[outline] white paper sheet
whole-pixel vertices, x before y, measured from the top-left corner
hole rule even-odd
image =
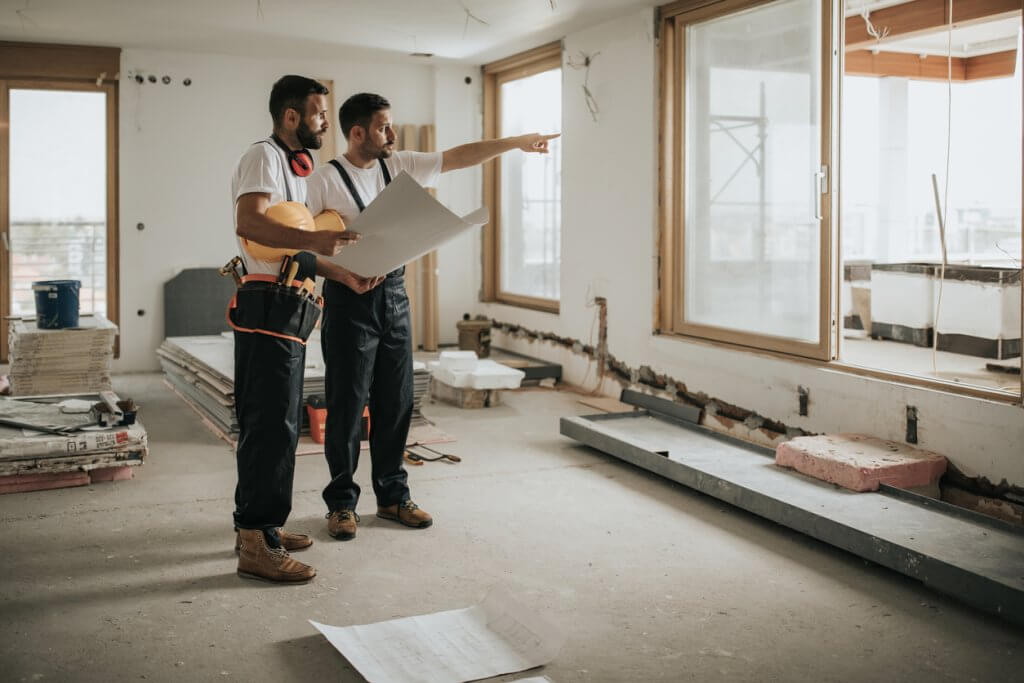
[[[530,613],[505,589],[500,587],[492,590],[481,604],[473,607],[380,622],[375,624],[337,627],[310,621],[348,660],[369,683],[458,683],[526,670],[550,662],[561,648],[564,639],[557,629],[540,616]]]
[[[459,217],[440,203],[406,173],[402,171],[347,228],[360,233],[362,237],[356,244],[345,248],[339,255],[326,259],[364,277],[383,275],[404,265],[435,249],[468,229],[485,224],[489,218],[488,210],[483,207],[463,217]]]

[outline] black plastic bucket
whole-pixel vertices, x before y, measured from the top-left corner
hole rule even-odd
[[[58,329],[79,326],[79,293],[81,282],[76,280],[33,281],[32,288],[34,293],[37,319],[37,327],[43,329]]]

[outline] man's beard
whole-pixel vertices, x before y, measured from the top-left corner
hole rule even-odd
[[[391,146],[386,144],[378,147],[367,141],[362,150],[364,157],[374,159],[387,159],[392,155],[393,149]]]
[[[297,129],[296,134],[299,141],[302,146],[309,149],[319,149],[322,145],[322,134],[314,133],[304,121],[301,121]]]

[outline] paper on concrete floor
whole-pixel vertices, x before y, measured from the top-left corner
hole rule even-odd
[[[328,260],[364,277],[383,275],[411,262],[464,232],[487,222],[489,215],[485,207],[460,218],[439,202],[406,173],[402,171],[346,229],[361,233],[362,237],[359,241]]]
[[[504,588],[494,588],[479,606],[363,625],[336,627],[310,621],[348,660],[369,683],[457,683],[521,671],[546,664],[556,656],[564,640],[556,628],[540,616],[531,613]]]

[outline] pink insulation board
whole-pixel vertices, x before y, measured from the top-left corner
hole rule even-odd
[[[839,434],[795,438],[776,447],[776,465],[792,468],[806,475],[856,491],[875,491],[882,483],[899,488],[914,488],[934,484],[945,471],[947,462],[945,457],[904,444],[856,434]]]

